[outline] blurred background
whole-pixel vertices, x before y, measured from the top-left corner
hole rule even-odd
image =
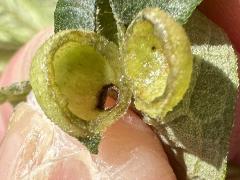
[[[41,30],[45,28],[53,25],[54,16],[53,15],[55,8],[57,0],[0,0],[0,75],[8,61],[17,49],[30,39],[35,34]]]

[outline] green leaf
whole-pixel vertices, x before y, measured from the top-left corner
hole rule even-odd
[[[112,10],[109,3],[109,0],[97,0],[97,9],[98,9],[96,17],[96,27],[97,33],[99,33],[105,37],[109,40],[116,43],[118,42],[118,40],[117,25],[113,15]]]
[[[152,118],[162,120],[168,111],[171,111],[183,97],[189,85],[191,79],[192,67],[192,54],[189,40],[182,26],[173,20],[174,19],[166,13],[158,8],[147,8],[140,12],[128,28],[126,32],[125,39],[123,43],[123,50],[122,54],[123,58],[125,72],[133,93],[135,101],[134,102],[136,108]]]
[[[80,29],[97,32],[104,36],[109,40],[116,42],[117,40],[117,29],[115,20],[113,16],[111,8],[108,0],[84,0],[80,1],[72,0],[59,0],[56,8],[54,16],[55,20],[55,33],[61,30],[72,29]]]
[[[0,7],[0,49],[5,50],[14,50],[31,38],[37,32],[45,27],[50,26],[53,22],[52,14],[56,4],[56,0],[40,0],[42,1],[36,0],[1,0]]]
[[[158,7],[168,12],[177,20],[182,23],[185,23],[197,5],[199,5],[202,0],[179,0],[175,1],[161,0],[150,0],[152,1],[144,0],[128,1],[118,0],[84,0],[80,1],[72,0],[59,0],[55,12],[55,33],[61,30],[72,29],[82,29],[97,32],[101,34],[111,41],[116,42],[118,38],[122,40],[125,30],[125,26],[127,27],[133,19],[138,12],[147,7]],[[113,12],[115,17],[114,19]]]
[[[118,47],[113,43],[108,41],[103,37],[95,33],[73,30],[65,30],[56,34],[51,38],[39,49],[34,58],[32,63],[30,80],[35,95],[41,107],[48,117],[66,132],[84,141],[89,148],[95,152],[100,138],[99,138],[108,126],[109,126],[125,113],[130,102],[131,96],[128,90],[122,68],[120,64]],[[102,104],[105,99],[101,97],[105,92],[105,88],[111,84],[114,84],[118,90],[117,102],[111,109],[103,109]]]
[[[15,104],[25,99],[27,95],[31,90],[31,86],[29,82],[30,81],[25,81],[21,82],[15,83],[7,87],[1,87],[0,90],[0,104],[5,103],[3,102],[8,101],[12,103],[13,104]]]
[[[237,58],[231,44],[226,35],[222,30],[200,13],[196,11],[185,26],[187,32],[192,43],[192,50],[195,57],[192,78],[190,86],[183,100],[176,106],[172,112],[168,113],[164,120],[170,122],[164,125],[157,124],[149,119],[145,119],[145,121],[155,126],[161,138],[166,145],[169,156],[171,156],[175,163],[172,164],[176,171],[178,178],[197,179],[202,179],[221,180],[225,178],[226,172],[227,158],[229,137],[233,123],[235,105],[237,94],[238,81],[237,70]],[[178,163],[178,167],[173,165]],[[182,174],[185,170],[186,174]]]
[[[148,7],[158,7],[161,9],[166,11],[179,22],[182,23],[186,23],[191,14],[194,10],[201,2],[203,0],[133,0],[110,0],[110,3],[113,10],[114,15],[118,23],[122,26],[123,26],[127,27],[138,13],[140,11]]]
[[[72,29],[82,29],[86,30],[93,31],[96,29],[95,19],[96,13],[96,0],[80,0],[82,1],[74,0],[58,0],[55,12],[54,13],[54,24],[55,32],[57,32],[61,30]]]
[[[81,142],[88,148],[91,153],[96,154],[98,153],[98,147],[101,140],[101,136],[97,134],[95,135],[93,135],[85,137],[84,138],[80,137],[78,138],[80,142]]]

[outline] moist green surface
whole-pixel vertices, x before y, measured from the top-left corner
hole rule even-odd
[[[31,83],[33,91],[39,104],[47,116],[67,133],[80,139],[92,152],[96,153],[98,144],[101,138],[102,133],[113,123],[121,117],[126,111],[130,102],[131,98],[127,84],[123,74],[118,48],[115,44],[108,41],[103,37],[96,33],[74,30],[66,30],[56,34],[42,45],[34,57],[31,68]],[[99,97],[102,92],[103,87],[110,84],[114,84],[119,89],[119,97],[117,105],[108,110],[102,110],[99,106]]]
[[[161,96],[164,93],[167,82],[167,78],[169,73],[169,66],[166,58],[163,53],[163,43],[159,39],[154,33],[154,25],[147,21],[142,21],[137,23],[136,23],[132,30],[131,35],[128,40],[127,49],[127,56],[125,57],[126,65],[126,71],[129,78],[134,80],[133,88],[135,92],[135,97],[145,101],[146,103],[150,103],[152,101],[157,97]]]
[[[162,119],[167,113],[173,109],[183,97],[189,85],[192,71],[192,55],[188,38],[182,26],[166,13],[157,8],[147,8],[138,14],[138,15],[127,29],[123,49],[123,56],[124,66],[127,78],[128,79],[134,96],[136,108],[153,119]]]
[[[114,73],[106,59],[92,47],[74,42],[68,42],[61,47],[56,53],[54,57],[54,67],[55,77],[56,83],[67,100],[68,104],[68,109],[74,114],[78,117],[85,120],[94,120],[99,115],[100,111],[97,107],[98,102],[99,92],[104,85],[113,82]]]

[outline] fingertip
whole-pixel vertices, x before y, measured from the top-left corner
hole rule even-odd
[[[124,117],[114,124],[108,129],[104,135],[103,139],[100,144],[99,150],[99,154],[97,158],[97,162],[105,162],[100,164],[100,168],[106,168],[111,167],[110,177],[113,178],[119,176],[123,178],[133,178],[137,176],[139,180],[140,179],[176,179],[172,169],[169,164],[168,159],[158,138],[154,133],[149,126],[144,123],[135,113],[129,111]]]

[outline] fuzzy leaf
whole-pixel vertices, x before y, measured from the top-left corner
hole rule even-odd
[[[173,17],[178,21],[184,24],[191,15],[195,8],[200,4],[202,0],[133,0],[110,0],[110,3],[112,7],[114,13],[115,19],[116,17],[117,22],[123,25],[128,26],[131,22],[138,12],[147,7],[158,7],[168,12]]]
[[[223,31],[199,12],[195,12],[185,27],[192,43],[192,50],[195,57],[192,78],[190,86],[184,98],[165,118],[169,123],[165,125],[156,125],[154,121],[145,120],[154,125],[163,141],[167,144],[166,148],[169,155],[173,157],[174,161],[173,166],[178,163],[178,167],[175,166],[175,171],[179,179],[200,179],[223,180],[226,174],[227,157],[229,137],[233,122],[234,116],[234,109],[237,93],[238,82],[237,69],[237,58],[231,44]],[[187,173],[183,174],[184,170]]]
[[[61,30],[72,29],[82,29],[86,30],[93,31],[100,33],[108,39],[112,41],[117,42],[117,27],[119,33],[118,35],[120,40],[123,38],[124,26],[128,26],[133,19],[137,13],[146,7],[159,7],[167,11],[177,20],[182,23],[185,23],[193,11],[196,7],[203,0],[180,0],[174,1],[160,0],[150,0],[152,1],[144,0],[145,1],[139,0],[135,1],[129,0],[125,1],[121,0],[84,0],[80,1],[74,0],[59,0],[55,12],[55,33]],[[113,13],[114,12],[115,19],[114,20]]]
[[[98,10],[96,18],[96,31],[104,36],[109,40],[115,42],[117,42],[118,38],[117,33],[117,25],[115,20],[113,16],[112,10],[109,3],[109,0],[97,0],[97,6]]]
[[[59,0],[57,3],[56,9],[54,15],[55,32],[57,32],[61,30],[72,29],[83,29],[91,31],[94,31],[96,27],[95,26],[95,18],[96,10],[95,3],[96,5],[96,0],[80,0],[82,1],[76,0]]]
[[[116,42],[117,38],[117,31],[115,19],[114,20],[111,8],[109,4],[109,0],[84,0],[80,1],[76,0],[59,0],[56,8],[54,16],[55,20],[55,33],[61,30],[72,29],[82,29],[90,31],[98,32],[104,36],[109,40]]]
[[[6,102],[4,101],[8,101],[12,103],[13,104],[15,104],[25,99],[26,95],[30,92],[31,88],[29,81],[25,81],[21,82],[15,83],[7,87],[1,87],[0,90],[0,104]]]

